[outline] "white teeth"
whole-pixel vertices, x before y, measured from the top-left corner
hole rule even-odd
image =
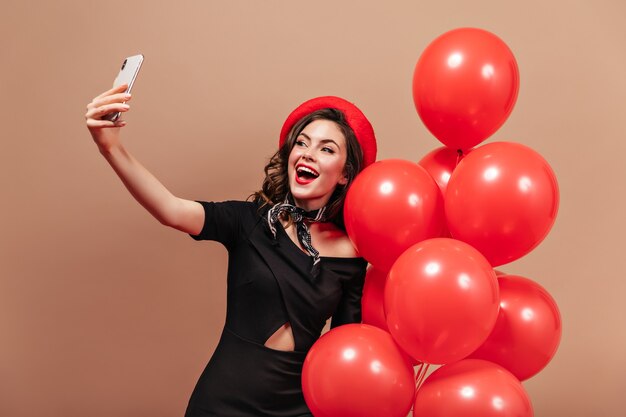
[[[302,166],[301,166],[297,168],[297,171],[300,175],[300,173],[305,172],[317,177],[319,174],[313,170],[309,168]]]

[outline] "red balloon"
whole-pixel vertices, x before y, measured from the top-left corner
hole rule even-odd
[[[560,315],[556,302],[542,286],[526,278],[512,275],[505,275],[498,278],[500,293],[500,313],[492,332],[482,346],[469,357],[488,360],[502,366],[511,372],[521,381],[528,379],[542,370],[554,356],[560,341],[562,328]]]
[[[416,396],[414,407],[413,416],[418,417],[530,417],[534,415],[532,405],[527,394],[522,385],[512,374],[503,368],[490,362],[476,359],[469,359],[442,366],[430,375],[419,389]]]
[[[386,321],[386,317],[384,309],[384,290],[387,276],[387,272],[383,272],[375,267],[370,266],[367,271],[362,297],[362,323],[375,326],[389,333]],[[421,363],[410,358],[411,362],[415,366]]]
[[[362,324],[348,324],[334,329],[322,336],[311,348],[305,360],[302,377],[302,384],[305,400],[311,411],[317,417],[355,417],[406,416],[414,399],[415,385],[413,368],[407,355],[401,352],[388,333],[376,327]]]
[[[447,147],[440,147],[433,150],[423,157],[418,163],[419,165],[423,167],[436,182],[443,195],[445,195],[447,185],[452,173],[463,157],[467,155],[472,150],[462,151],[461,152]]]
[[[497,319],[499,304],[498,287],[495,274],[486,259],[471,246],[453,239],[438,238],[420,242],[403,253],[393,265],[388,275],[385,289],[384,304],[389,331],[401,348],[416,360],[431,364],[449,363],[462,359],[478,348],[489,335]]]
[[[417,163],[424,168],[435,181],[444,197],[446,191],[448,182],[454,170],[462,158],[472,150],[462,151],[454,150],[447,147],[439,147],[426,155]],[[452,237],[446,225],[444,227],[439,237]]]
[[[382,271],[374,267],[370,267],[366,273],[366,277],[361,300],[362,308],[362,323],[372,325],[384,330],[388,332],[385,316],[383,301],[385,283],[386,283],[387,272]]]
[[[559,192],[556,178],[549,164],[535,151],[521,144],[509,142],[495,142],[476,148],[458,164],[450,179],[445,197],[445,210],[448,227],[453,237],[470,244],[480,251],[491,263],[494,267],[511,262],[527,254],[543,240],[550,230],[557,215],[559,203]]]
[[[361,172],[353,182],[347,194],[344,207],[344,218],[347,233],[363,258],[382,270],[388,270],[399,255],[410,246],[425,239],[439,236],[444,226],[443,200],[435,182],[421,166],[410,161],[395,159],[389,159],[374,163]]]
[[[436,39],[423,51],[416,65],[413,80],[413,97],[418,114],[431,133],[444,144],[454,149],[468,149],[480,143],[495,132],[507,119],[513,108],[517,98],[519,87],[519,73],[516,61],[511,51],[503,41],[493,34],[484,30],[472,28],[462,28],[447,32]]]

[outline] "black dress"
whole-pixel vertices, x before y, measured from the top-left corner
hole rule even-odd
[[[313,259],[297,247],[282,227],[277,227],[277,239],[273,238],[255,202],[228,201],[220,203],[201,202],[205,210],[205,223],[200,235],[191,237],[197,240],[217,240],[229,250],[226,321],[218,346],[200,378],[191,396],[185,417],[219,416],[224,417],[260,416],[292,417],[311,415],[303,397],[301,385],[302,366],[308,350],[318,338],[328,318],[332,316],[331,327],[361,321],[361,297],[367,262],[361,258],[321,257],[321,271],[316,279],[310,274]],[[290,323],[296,347],[293,352],[278,351],[263,345],[284,323]]]

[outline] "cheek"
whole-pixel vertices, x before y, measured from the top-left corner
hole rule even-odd
[[[290,175],[293,170],[293,167],[295,163],[296,157],[295,159],[293,152],[289,157],[287,161],[287,171]]]
[[[291,166],[292,165],[301,157],[302,151],[297,148],[293,148],[289,155],[288,160]]]
[[[328,172],[332,172],[334,178],[335,177],[343,177],[345,166],[345,165],[344,161],[336,160],[338,161],[333,161],[328,167]]]
[[[290,180],[295,174],[295,168],[294,170],[293,165],[290,160],[290,162],[287,167],[287,176]]]

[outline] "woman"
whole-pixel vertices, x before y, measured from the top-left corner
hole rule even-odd
[[[375,160],[376,148],[375,135],[369,122],[355,105],[336,97],[321,97],[304,102],[290,114],[281,131],[279,149],[265,168],[266,176],[261,190],[253,195],[251,201],[199,202],[182,199],[173,195],[124,149],[119,139],[119,131],[126,123],[120,119],[112,123],[102,118],[110,112],[128,112],[130,95],[124,94],[125,85],[99,95],[87,106],[87,126],[100,151],[138,202],[163,224],[190,234],[196,240],[217,240],[229,251],[227,308],[226,323],[218,346],[194,389],[185,417],[216,416],[311,416],[304,400],[300,381],[303,362],[307,352],[320,335],[326,321],[332,316],[331,327],[360,321],[360,302],[367,261],[359,257],[343,229],[343,203],[348,188],[360,170]]]

